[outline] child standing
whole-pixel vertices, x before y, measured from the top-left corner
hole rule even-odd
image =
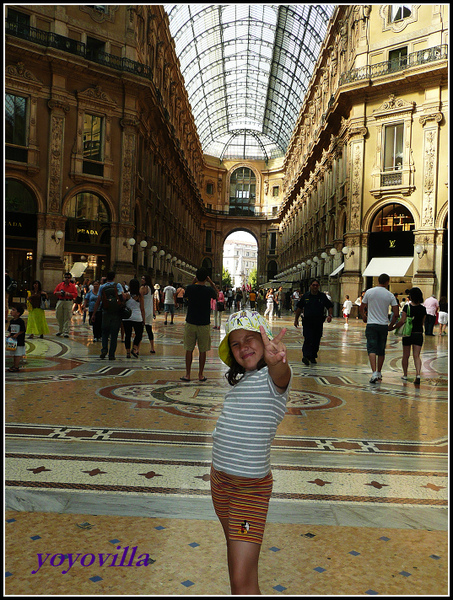
[[[343,304],[343,316],[345,320],[345,325],[348,325],[349,316],[351,312],[351,310],[353,306],[352,302],[349,297],[349,295],[345,295],[345,300]]]
[[[282,339],[286,332],[283,328],[274,339],[268,321],[256,311],[244,310],[231,314],[225,325],[226,335],[219,347],[219,356],[230,368],[226,376],[232,388],[227,393],[222,411],[213,434],[213,455],[211,475],[211,490],[214,507],[226,536],[231,593],[236,595],[251,594],[260,594],[258,579],[258,563],[273,481],[270,465],[270,450],[277,428],[285,413],[291,378],[291,370],[287,362],[287,351]]]
[[[21,317],[25,310],[23,304],[15,304],[11,309],[11,313],[12,319],[8,327],[9,337],[15,338],[17,341],[17,345],[16,350],[12,353],[13,359],[13,366],[7,369],[10,372],[18,372],[20,369],[20,361],[22,356],[25,356],[25,334],[26,328],[24,320]]]

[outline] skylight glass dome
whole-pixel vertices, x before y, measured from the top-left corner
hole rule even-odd
[[[220,158],[251,159],[268,159],[283,156],[288,146],[327,27],[336,5],[244,5],[222,5],[181,4],[164,6],[169,17],[170,27],[203,150],[206,154]]]

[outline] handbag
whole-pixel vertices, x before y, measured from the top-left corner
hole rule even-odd
[[[119,315],[122,320],[126,320],[130,318],[132,314],[132,310],[127,306],[125,304],[121,306],[119,310]]]
[[[413,326],[413,317],[410,316],[410,304],[408,304],[407,307],[407,312],[406,319],[403,325],[402,325],[397,329],[395,331],[395,335],[402,337],[408,337],[411,335]]]
[[[224,306],[224,302],[217,302],[217,303],[216,307],[217,311],[224,311],[225,307]]]
[[[5,341],[5,350],[7,351],[14,352],[17,348],[17,340],[16,338],[8,337]]]

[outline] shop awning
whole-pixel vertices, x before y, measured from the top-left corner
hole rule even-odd
[[[344,268],[345,264],[344,262],[340,264],[329,276],[330,277],[337,275],[337,274]]]
[[[413,257],[375,257],[370,261],[362,275],[363,277],[372,276],[378,276],[384,273],[388,274],[391,277],[404,277],[410,269],[413,261]]]

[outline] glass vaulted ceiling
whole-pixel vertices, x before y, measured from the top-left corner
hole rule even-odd
[[[164,6],[169,17],[170,27],[203,150],[206,154],[220,158],[249,159],[268,159],[283,156],[288,146],[327,27],[328,22],[334,10],[334,5],[293,4],[289,5],[222,5],[180,4]]]

